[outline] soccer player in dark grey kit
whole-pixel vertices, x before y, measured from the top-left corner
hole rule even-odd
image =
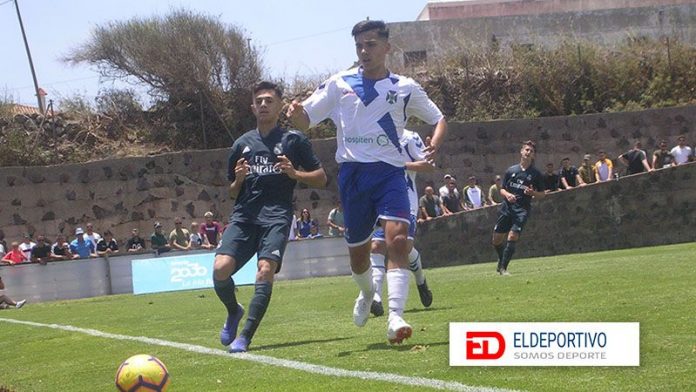
[[[275,83],[261,82],[254,87],[252,108],[257,120],[257,128],[246,133],[236,140],[232,147],[228,167],[228,177],[231,182],[229,193],[236,202],[229,220],[230,224],[223,234],[221,244],[216,253],[214,265],[214,284],[215,292],[227,309],[228,317],[220,333],[221,344],[229,347],[229,352],[246,352],[270,302],[274,275],[280,270],[292,220],[292,204],[293,192],[296,182],[302,182],[312,187],[325,187],[327,177],[307,137],[299,131],[282,129],[277,124],[283,106],[282,91]],[[240,334],[236,337],[239,324],[244,314],[244,308],[237,302],[232,275],[244,266],[256,252],[258,257],[255,291],[250,303],[247,320]]]
[[[498,255],[497,272],[502,275],[509,275],[507,270],[521,232],[531,211],[531,198],[539,199],[545,197],[543,174],[533,166],[536,150],[536,144],[532,141],[525,141],[520,151],[521,156],[520,163],[507,169],[503,181],[501,193],[504,199],[501,205],[498,219],[494,228],[492,243]]]

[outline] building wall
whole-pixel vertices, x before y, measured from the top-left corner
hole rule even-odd
[[[480,1],[439,1],[429,2],[417,20],[434,20],[457,19],[484,17],[493,17],[517,15],[533,15],[568,12],[579,12],[612,9],[633,8],[696,3],[694,0],[484,0]]]
[[[491,46],[494,38],[501,49],[509,48],[511,44],[546,46],[552,46],[561,41],[570,38],[584,39],[603,45],[612,45],[623,41],[632,36],[645,36],[657,38],[668,37],[676,38],[687,43],[696,44],[696,4],[585,11],[547,14],[473,18],[464,20],[454,19],[393,23],[389,24],[392,49],[388,59],[390,67],[402,70],[406,65],[403,57],[418,52],[425,52],[428,62],[433,62],[460,51],[463,47]]]
[[[174,216],[183,216],[185,224],[195,219],[200,221],[205,211],[211,210],[223,221],[233,207],[227,195],[226,167],[228,151],[218,150],[174,153],[151,157],[120,159],[61,166],[0,168],[0,226],[9,241],[20,239],[23,232],[46,234],[51,240],[60,232],[70,235],[76,227],[92,221],[98,231],[111,230],[117,239],[126,240],[132,228],[138,227],[143,235],[149,237],[154,221],[162,221],[166,232],[172,230]],[[420,191],[428,182],[440,187],[443,174],[449,173],[461,180],[475,174],[484,186],[496,175],[518,161],[519,142],[526,139],[538,140],[538,161],[540,165],[550,162],[557,163],[566,155],[576,164],[586,152],[594,153],[601,148],[614,157],[627,150],[635,139],[642,139],[645,149],[652,150],[658,138],[667,137],[672,145],[679,134],[693,135],[692,128],[696,121],[696,106],[634,112],[471,123],[451,123],[449,134],[437,160],[438,170],[432,174],[419,176],[417,185]],[[313,141],[314,147],[328,172],[329,186],[325,189],[317,190],[299,186],[296,190],[296,204],[298,208],[309,208],[314,218],[320,220],[322,231],[326,233],[326,218],[336,199],[335,139]],[[429,126],[414,127],[424,136],[431,131]]]

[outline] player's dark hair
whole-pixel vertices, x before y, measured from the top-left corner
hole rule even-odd
[[[389,39],[389,31],[387,27],[385,22],[380,20],[363,20],[365,21],[358,22],[353,28],[351,33],[354,38],[359,34],[369,31],[373,30],[377,30],[378,35],[380,38]]]
[[[260,91],[265,90],[273,90],[279,99],[283,97],[283,91],[281,87],[277,84],[269,81],[260,81],[253,87],[252,91],[254,96]]]
[[[529,146],[536,154],[537,149],[536,148],[536,144],[535,142],[531,140],[527,140],[522,143],[523,146]]]

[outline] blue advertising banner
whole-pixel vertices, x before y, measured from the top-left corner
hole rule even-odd
[[[212,275],[215,253],[200,253],[177,256],[161,257],[147,259],[131,260],[133,290],[134,294],[154,293],[158,292],[188,290],[213,287]],[[257,268],[257,258],[255,254],[245,266],[234,275],[235,285],[254,285]]]

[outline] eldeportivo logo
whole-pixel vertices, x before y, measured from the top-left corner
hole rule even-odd
[[[491,331],[481,331],[479,332],[466,332],[466,359],[471,360],[477,359],[480,360],[494,360],[500,358],[504,354],[506,345],[505,340],[500,333]],[[494,352],[493,347],[497,347]]]
[[[640,366],[639,345],[639,323],[562,323],[450,323],[450,366]]]

